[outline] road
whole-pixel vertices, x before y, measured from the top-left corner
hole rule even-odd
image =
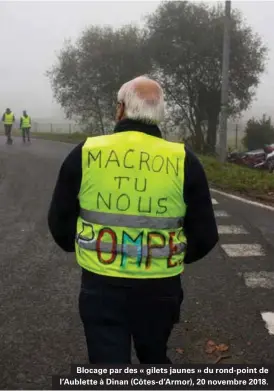
[[[22,145],[18,139],[13,146],[6,146],[4,138],[0,136],[0,202],[1,232],[0,251],[1,255],[0,326],[0,389],[51,389],[51,374],[68,374],[71,363],[86,363],[86,347],[77,307],[80,273],[73,256],[64,254],[52,241],[47,228],[47,212],[53,188],[61,162],[73,146],[49,141],[34,140],[32,145]],[[205,352],[205,345],[208,340],[229,345],[228,358],[222,363],[267,364],[274,363],[274,213],[221,196],[213,194],[213,202],[221,237],[220,243],[209,256],[193,265],[188,266],[182,279],[186,297],[182,307],[181,322],[176,326],[169,343],[169,355],[177,363],[212,363],[216,357]]]

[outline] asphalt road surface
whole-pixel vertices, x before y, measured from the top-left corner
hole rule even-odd
[[[61,162],[73,146],[49,141],[33,140],[32,145],[22,145],[18,138],[12,146],[5,145],[5,139],[0,136],[0,255],[0,285],[0,389],[50,389],[52,374],[69,374],[71,363],[86,363],[87,357],[84,336],[78,313],[79,269],[72,255],[66,255],[53,243],[47,228],[47,212],[53,188]],[[169,354],[175,363],[213,363],[219,355],[206,353],[205,347],[208,340],[227,345],[229,350],[221,354],[228,355],[219,363],[274,364],[274,213],[214,194],[213,201],[221,236],[220,245],[207,257],[194,265],[188,266],[182,279],[186,297],[182,307],[181,322],[176,326],[169,343]]]

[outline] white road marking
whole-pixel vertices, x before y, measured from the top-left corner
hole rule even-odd
[[[251,257],[264,256],[265,252],[263,248],[260,244],[222,244],[221,247],[229,257]],[[246,272],[242,274],[247,287],[253,289],[257,288],[270,289],[274,289],[274,272]],[[244,203],[274,212],[274,207],[250,200],[214,189],[209,189],[213,192]],[[248,231],[243,226],[229,225],[218,225],[218,230],[219,234],[248,234]],[[261,312],[261,315],[269,334],[274,336],[274,312]],[[214,210],[215,217],[229,217],[229,215],[226,211],[218,210]],[[212,205],[218,205],[217,199],[212,198]]]
[[[264,204],[241,197],[235,195],[211,188],[210,191],[214,193],[219,194],[228,198],[230,198],[247,204],[258,207],[266,209],[270,211],[274,212],[274,207]]]
[[[229,214],[225,211],[220,210],[216,210],[214,211],[215,217],[229,217]]]
[[[264,250],[260,244],[222,244],[221,246],[222,248],[226,253],[229,257],[247,257],[264,256],[265,254]]]
[[[218,225],[218,233],[221,234],[248,234],[248,232],[243,226],[231,225]]]
[[[268,272],[262,271],[260,272],[246,272],[242,274],[244,278],[246,286],[249,288],[256,288],[273,289],[274,287],[274,272]]]
[[[261,312],[261,315],[265,323],[266,328],[267,328],[270,335],[274,335],[274,312]]]

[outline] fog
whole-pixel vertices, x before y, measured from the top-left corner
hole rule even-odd
[[[45,71],[50,68],[56,59],[56,54],[61,48],[66,38],[76,39],[84,28],[92,24],[120,26],[124,24],[133,23],[137,24],[142,23],[143,17],[157,8],[159,2],[107,2],[103,1],[97,2],[10,2],[0,2],[0,13],[1,17],[0,32],[1,59],[0,64],[0,112],[4,111],[6,107],[10,107],[18,117],[23,109],[27,109],[33,118],[63,118],[62,111],[54,101],[49,81],[45,75]],[[257,91],[257,97],[251,109],[245,116],[267,114],[274,114],[273,102],[274,78],[274,49],[273,30],[274,2],[254,2],[246,1],[240,2],[232,1],[232,7],[240,9],[244,14],[248,23],[259,33],[270,50],[267,70],[261,79],[261,83]]]

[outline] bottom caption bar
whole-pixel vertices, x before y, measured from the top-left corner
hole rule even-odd
[[[72,365],[71,372],[68,376],[53,376],[52,381],[52,389],[55,390],[88,390],[92,389],[99,390],[160,390],[224,390],[274,390],[274,367],[263,366],[225,365],[218,366],[214,365],[168,365],[162,366],[140,365],[122,366]]]

